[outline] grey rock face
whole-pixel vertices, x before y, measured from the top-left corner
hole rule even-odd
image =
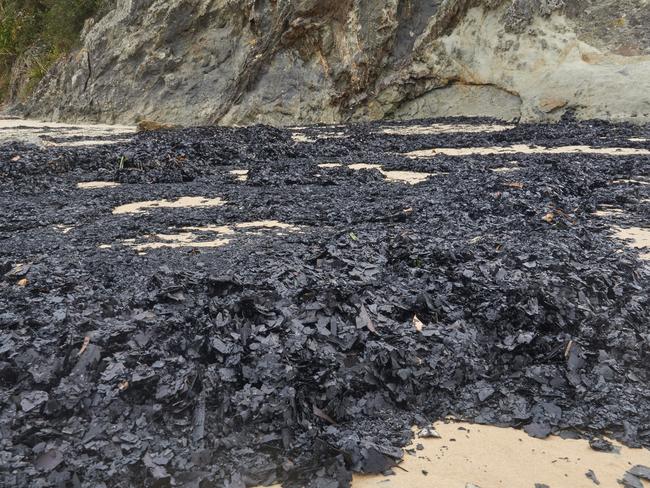
[[[424,114],[436,114],[436,116],[486,116],[506,120],[513,120],[520,117],[522,103],[520,97],[493,86],[487,85],[475,85],[453,84],[446,87],[430,91],[413,100],[407,101],[401,105],[393,115],[396,119],[408,120],[420,117]]]
[[[579,117],[650,121],[650,5],[647,0],[432,0],[118,0],[106,17],[86,25],[81,49],[60,62],[39,86],[27,108],[28,116],[63,120],[132,123],[142,118],[175,124],[328,123],[391,117],[407,118],[449,115],[489,115],[508,120],[518,118],[530,121],[553,120],[572,109]]]

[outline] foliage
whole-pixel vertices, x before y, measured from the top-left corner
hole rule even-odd
[[[29,56],[27,61],[29,65],[28,82],[23,92],[29,92],[45,74],[54,62],[78,43],[80,33],[86,19],[94,15],[100,8],[104,0],[0,0],[0,100],[6,95],[12,65],[22,56],[33,52],[34,56]]]

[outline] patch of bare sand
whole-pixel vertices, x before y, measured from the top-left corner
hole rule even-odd
[[[645,181],[639,178],[642,178],[640,177],[638,178],[628,179],[621,179],[613,180],[612,183],[615,184],[631,184],[646,185],[650,185],[650,181]]]
[[[394,477],[357,476],[353,484],[354,488],[388,487],[430,488],[438,486],[448,488],[465,488],[469,483],[484,488],[504,488],[533,487],[536,483],[545,484],[551,487],[594,488],[594,484],[585,474],[592,469],[603,487],[618,487],[617,482],[633,464],[650,464],[650,451],[629,449],[621,446],[619,454],[603,453],[592,450],[586,440],[564,440],[558,437],[553,437],[543,440],[532,438],[520,430],[456,423],[438,423],[435,428],[441,435],[442,439],[416,439],[416,445],[421,443],[423,450],[416,450],[416,456],[406,455],[401,467],[409,472],[397,469]]]
[[[415,455],[405,454],[404,462],[394,470],[395,476],[371,475],[355,475],[352,488],[465,488],[472,485],[482,488],[533,488],[537,482],[553,488],[592,488],[596,486],[585,474],[592,469],[602,487],[619,487],[618,481],[631,466],[638,464],[650,466],[650,451],[643,449],[630,449],[614,443],[621,450],[617,453],[603,453],[592,450],[586,440],[564,440],[558,437],[552,437],[543,440],[530,437],[521,430],[452,422],[448,423],[441,422],[434,425],[442,439],[428,439],[416,438],[412,449],[421,444],[422,448],[415,451]]]
[[[229,171],[230,174],[234,176],[237,181],[247,181],[248,179],[249,170],[244,170],[236,169],[238,170],[233,170]]]
[[[396,170],[384,170],[382,166],[377,164],[363,163],[356,163],[347,166],[352,170],[371,169],[377,169],[385,176],[387,180],[412,184],[418,184],[423,182],[430,176],[440,175],[445,173],[432,173],[408,171]],[[496,173],[502,173],[515,172],[521,170],[521,168],[515,165],[511,166],[497,168],[490,170]],[[323,163],[318,165],[318,167],[326,169],[340,167],[344,165],[340,163]]]
[[[382,173],[386,178],[387,180],[415,185],[424,182],[428,177],[437,174],[435,173],[415,172],[411,171],[391,170],[384,170],[382,166],[377,164],[363,163],[348,164],[348,168],[353,170],[372,169],[376,169]],[[317,165],[321,168],[334,168],[344,166],[339,163],[324,163]]]
[[[135,132],[135,126],[100,124],[75,124],[52,122],[48,122],[29,119],[11,118],[13,119],[0,119],[0,129],[13,129],[17,128],[34,129],[61,129],[72,130],[89,132],[105,132],[109,133],[120,132]]]
[[[294,132],[292,135],[292,141],[300,143],[313,143],[320,139],[339,139],[349,137],[343,132],[328,132],[320,134],[315,135],[314,137],[310,137],[303,133],[298,132]]]
[[[514,165],[510,165],[512,166],[507,166],[496,168],[491,169],[492,172],[497,173],[505,173],[514,172],[518,171],[522,169],[521,167]]]
[[[229,244],[233,239],[242,237],[246,235],[261,235],[270,230],[281,236],[285,231],[289,233],[298,231],[300,227],[273,220],[265,220],[218,226],[213,225],[185,227],[172,234],[160,234],[145,236],[151,241],[138,243],[132,239],[123,241],[123,243],[137,251],[165,248],[217,248]]]
[[[421,183],[427,179],[432,173],[406,171],[384,170],[381,165],[364,163],[358,163],[347,166],[352,170],[371,169],[376,169],[382,173],[388,180],[393,181],[411,184],[413,185]]]
[[[477,155],[510,154],[524,153],[525,154],[591,154],[614,155],[650,155],[650,150],[633,148],[595,148],[588,146],[571,146],[553,147],[531,146],[521,144],[517,145],[498,147],[481,147],[459,148],[439,148],[415,151],[406,153],[406,157],[417,158],[428,158],[439,155],[456,156]]]
[[[595,211],[592,215],[600,217],[604,217],[619,216],[624,214],[623,209],[616,207],[612,205],[601,205],[596,212]]]
[[[650,228],[632,227],[628,228],[618,227],[612,227],[615,232],[615,237],[625,241],[632,247],[638,249],[648,249],[648,252],[641,252],[640,257],[644,260],[650,260]],[[619,217],[625,215],[624,210],[613,205],[601,205],[592,215],[599,217]],[[642,200],[642,202],[650,202],[650,200]]]
[[[183,248],[187,247],[198,248],[214,248],[226,245],[230,242],[230,239],[224,238],[217,238],[209,240],[201,240],[201,235],[194,232],[181,232],[173,234],[157,234],[151,237],[156,240],[152,242],[147,242],[139,244],[133,244],[129,243],[128,245],[137,251],[141,251],[164,248]]]
[[[499,132],[512,129],[516,126],[512,125],[493,125],[483,124],[479,125],[465,124],[434,124],[427,126],[421,125],[417,125],[405,127],[383,127],[381,130],[382,133],[392,135],[422,135],[435,134],[458,133],[486,133]]]
[[[165,200],[145,201],[135,202],[119,206],[113,209],[113,214],[129,214],[142,213],[151,209],[164,208],[191,208],[214,207],[224,205],[226,202],[220,198],[190,197],[182,197],[174,201]]]
[[[95,189],[112,188],[120,186],[120,183],[115,182],[97,181],[90,182],[81,182],[77,184],[77,188],[81,189],[90,190]]]
[[[641,252],[641,258],[645,260],[650,260],[650,228],[646,228],[634,227],[628,228],[614,227],[616,237],[620,239],[628,241],[631,246],[638,249],[642,249],[646,248],[648,252]]]
[[[67,234],[74,229],[74,226],[69,226],[62,224],[58,224],[54,225],[54,227],[55,229],[63,234]]]

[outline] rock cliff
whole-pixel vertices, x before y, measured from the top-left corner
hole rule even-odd
[[[30,116],[67,120],[131,123],[142,118],[175,124],[327,123],[384,118],[409,118],[454,115],[482,115],[528,121],[557,120],[569,109],[580,118],[649,121],[650,117],[650,6],[649,0],[116,0],[112,10],[100,20],[88,22],[82,35],[82,47],[57,64],[41,83],[25,109]]]

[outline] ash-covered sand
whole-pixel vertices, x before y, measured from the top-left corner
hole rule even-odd
[[[410,444],[413,428],[450,416],[477,423],[520,428],[516,435],[581,437],[602,448],[601,436],[616,439],[629,448],[650,448],[650,390],[649,386],[650,308],[647,236],[650,220],[650,127],[566,121],[556,125],[501,126],[484,118],[306,128],[200,128],[139,134],[105,134],[112,144],[88,145],[98,134],[76,134],[73,147],[61,133],[45,148],[14,142],[0,147],[0,486],[252,486],[282,482],[284,486],[347,486],[354,473],[400,472],[401,447]],[[647,458],[647,449],[636,450],[612,471]],[[452,462],[471,464],[458,454]]]
[[[88,145],[99,145],[126,142],[135,132],[135,127],[114,125],[80,125],[20,119],[20,118],[3,119],[0,114],[0,144],[16,141],[20,141],[46,147],[63,146],[70,147]]]

